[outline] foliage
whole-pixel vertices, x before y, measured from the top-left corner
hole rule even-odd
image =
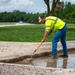
[[[47,14],[47,12],[41,13],[32,13],[20,12],[19,10],[15,10],[12,12],[5,12],[7,11],[3,12],[0,12],[0,22],[19,22],[20,21],[34,23],[38,23],[38,17],[41,15],[46,16]],[[75,4],[71,4],[70,2],[65,2],[67,3],[62,2],[62,7],[60,11],[61,12],[56,13],[56,9],[54,12],[54,15],[66,21],[67,20],[68,20],[75,21]],[[75,23],[74,21],[73,23]],[[44,1],[45,1],[46,0],[44,0]],[[57,14],[58,14],[58,15],[57,16]],[[68,22],[69,22],[70,21],[68,21]]]

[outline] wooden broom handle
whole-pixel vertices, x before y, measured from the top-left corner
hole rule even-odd
[[[36,52],[40,46],[41,46],[43,42],[41,42],[36,49]]]

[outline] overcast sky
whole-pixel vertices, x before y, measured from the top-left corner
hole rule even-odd
[[[35,13],[40,12],[41,13],[46,11],[46,6],[44,2],[44,0],[0,0],[0,12],[5,12],[3,11],[12,12],[14,10],[18,10],[26,12],[31,12]],[[63,0],[64,1],[68,1],[72,3],[73,4],[75,4],[75,0]],[[62,1],[62,0],[61,0],[61,1]]]

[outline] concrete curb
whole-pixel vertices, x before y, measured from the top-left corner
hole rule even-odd
[[[13,62],[28,58],[30,58],[33,53],[35,47],[36,48],[37,47],[39,43],[35,43],[23,42],[0,42],[0,62]],[[51,55],[51,46],[50,48],[51,42],[50,43],[48,42],[46,43],[44,43],[34,55],[33,57],[38,57],[42,56]],[[75,49],[75,42],[71,41],[69,42],[67,42],[68,46],[68,48],[69,50],[74,49]],[[58,43],[58,52],[59,54],[62,50],[60,43]],[[30,47],[29,48],[29,46],[30,46]],[[13,49],[14,49],[14,50],[13,51]]]
[[[55,68],[48,67],[50,68],[46,67],[40,67],[36,66],[24,65],[10,64],[4,63],[0,63],[0,75],[75,75],[75,69],[65,69],[67,70],[58,68],[57,69]]]
[[[9,59],[4,59],[0,60],[0,62],[8,63],[12,63],[15,62],[20,61],[27,58],[31,58],[31,55],[24,55],[26,56],[22,56]],[[34,53],[33,58],[43,57],[44,56],[48,56],[49,55],[50,57],[51,53],[52,52],[44,52],[39,54],[35,54]],[[74,52],[75,50],[75,48],[70,48],[69,51],[72,49]],[[59,49],[58,53],[62,53],[61,49],[60,51]]]

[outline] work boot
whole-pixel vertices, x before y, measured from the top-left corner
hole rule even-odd
[[[67,58],[69,56],[67,55],[60,55],[59,57]]]

